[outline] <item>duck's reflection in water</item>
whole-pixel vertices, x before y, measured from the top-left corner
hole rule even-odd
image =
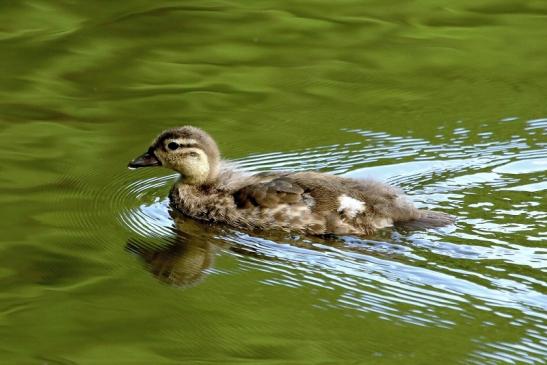
[[[152,239],[130,238],[125,246],[127,250],[141,257],[144,261],[147,269],[159,280],[167,284],[180,287],[189,287],[199,284],[204,278],[208,269],[214,265],[214,258],[220,247],[211,240],[214,228],[182,217],[177,217],[172,214],[175,222],[175,228],[173,236],[160,239]]]
[[[198,242],[191,240],[183,240],[180,235],[177,239],[168,246],[159,248],[142,244],[142,242],[136,240],[130,239],[126,247],[130,251],[139,255],[146,263],[146,267],[156,278],[165,283],[176,286],[185,287],[196,285],[202,281],[207,269],[213,265],[214,255],[214,246],[206,241]]]

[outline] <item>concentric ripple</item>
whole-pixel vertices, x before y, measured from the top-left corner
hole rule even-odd
[[[122,190],[117,192],[117,199],[112,203],[118,207],[133,207],[128,210],[122,212],[119,217],[121,223],[136,233],[144,236],[161,237],[169,236],[173,234],[173,222],[171,218],[167,213],[169,203],[165,193],[165,189],[161,190],[162,187],[170,187],[174,180],[173,176],[166,176],[162,177],[153,177],[137,180],[128,185]],[[136,202],[142,203],[140,205],[134,206]]]

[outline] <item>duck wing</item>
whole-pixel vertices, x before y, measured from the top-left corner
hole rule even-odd
[[[267,181],[259,181],[245,186],[241,188],[233,193],[234,200],[238,208],[244,209],[254,207],[269,208],[273,208],[281,204],[296,204],[303,201],[303,195],[305,191],[303,187],[292,179],[285,177],[272,178],[264,175]]]

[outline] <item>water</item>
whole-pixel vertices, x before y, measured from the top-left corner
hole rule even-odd
[[[385,364],[543,364],[547,356],[547,215],[546,211],[547,129],[546,3],[526,1],[365,2],[235,2],[56,2],[33,1],[0,3],[0,105],[2,236],[0,243],[0,363],[70,363]],[[424,231],[384,230],[368,238],[342,237],[332,240],[296,236],[252,235],[228,227],[204,225],[170,213],[166,197],[175,175],[164,169],[126,170],[127,162],[141,152],[161,129],[188,123],[199,125],[216,137],[224,156],[249,170],[319,170],[355,177],[375,176],[405,189],[417,205],[458,215],[456,226]]]

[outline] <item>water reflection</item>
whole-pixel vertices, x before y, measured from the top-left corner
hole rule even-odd
[[[137,239],[129,239],[126,248],[127,250],[141,257],[146,264],[146,268],[159,280],[167,284],[179,287],[190,287],[198,284],[203,280],[207,270],[213,265],[215,254],[219,248],[206,240],[196,239],[189,235],[185,235],[181,233],[173,241],[168,243],[167,246],[158,247],[147,243]]]

